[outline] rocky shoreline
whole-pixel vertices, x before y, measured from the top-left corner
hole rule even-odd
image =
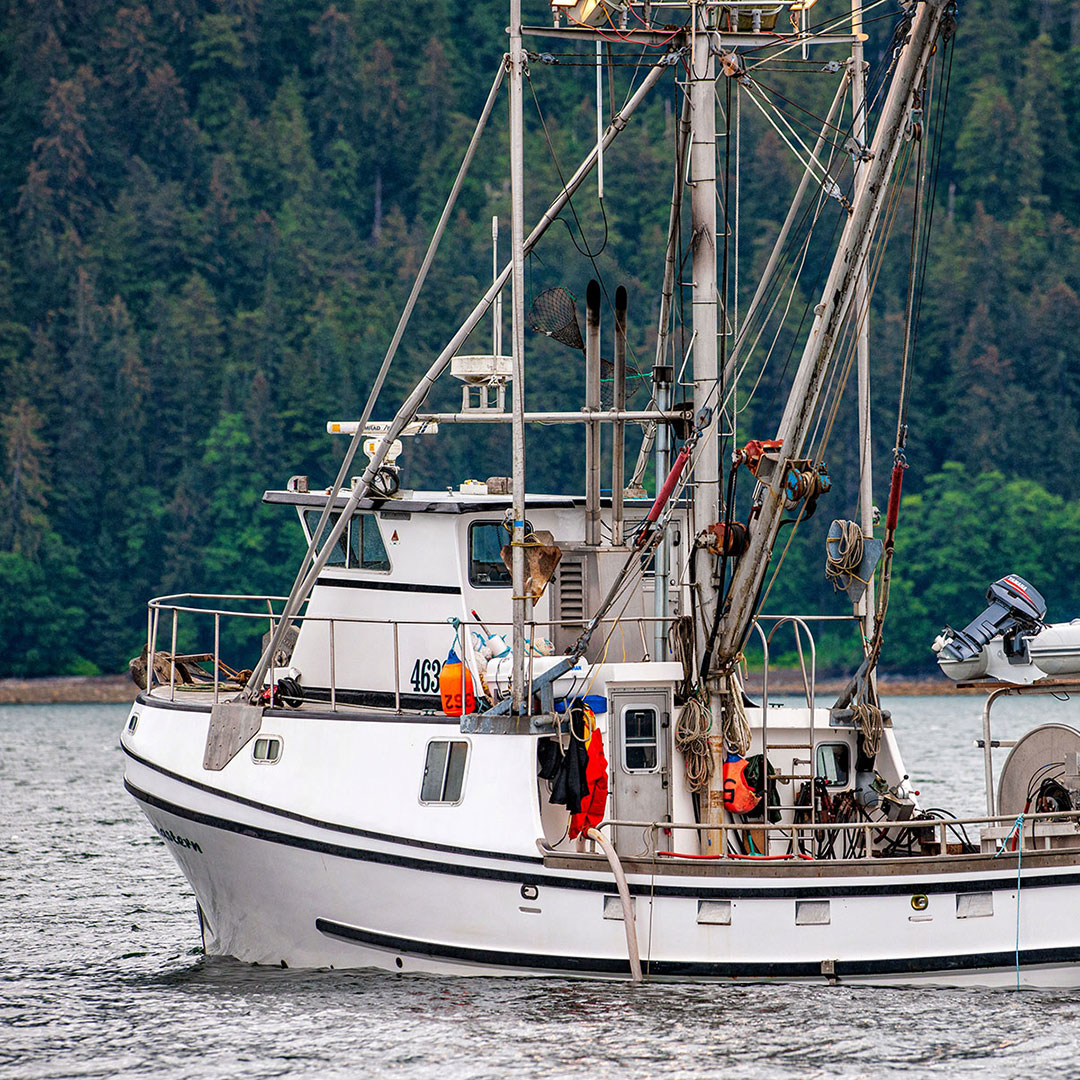
[[[133,700],[138,691],[129,674],[83,677],[53,677],[26,679],[0,679],[0,704],[38,704],[125,703]]]
[[[0,679],[0,704],[125,703],[134,699],[138,690],[128,674],[87,677],[55,677],[28,679]],[[879,686],[883,697],[964,693],[980,693],[978,689],[960,690],[941,675],[920,677],[881,677]],[[770,672],[769,689],[771,695],[801,694],[804,690],[798,669],[778,669]],[[825,705],[829,695],[838,693],[847,680],[840,678],[821,678],[817,681],[816,693]],[[754,696],[760,693],[760,682],[752,679],[746,690]]]

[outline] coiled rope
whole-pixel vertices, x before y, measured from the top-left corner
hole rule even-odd
[[[680,712],[674,734],[675,745],[684,755],[687,783],[691,791],[699,792],[707,789],[713,774],[712,760],[708,739],[712,724],[712,717],[708,706],[697,694],[687,699]]]
[[[860,734],[860,739],[863,751],[868,757],[876,757],[883,729],[883,719],[881,709],[876,706],[865,703],[858,703],[853,706],[854,717]]]
[[[722,728],[723,739],[726,747],[741,756],[745,756],[751,745],[751,732],[743,704],[742,685],[733,674],[728,674],[726,689],[723,693],[724,702]]]
[[[694,648],[694,633],[692,616],[682,615],[673,620],[668,630],[667,638],[669,648],[674,659],[682,664],[683,678],[677,689],[677,698],[688,699],[693,695],[694,664],[693,660]]]
[[[861,565],[863,557],[864,539],[862,530],[857,522],[840,520],[836,524],[840,525],[840,535],[838,539],[830,538],[826,549],[827,553],[825,569],[826,578],[831,582],[835,591],[843,591],[846,587],[842,582],[843,578],[862,580],[857,573]],[[836,544],[836,555],[832,555],[831,544]]]

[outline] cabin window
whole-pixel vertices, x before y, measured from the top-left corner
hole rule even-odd
[[[338,539],[328,558],[326,566],[347,567],[349,562],[348,537],[343,533]],[[305,527],[309,542],[319,522],[322,511],[318,509],[305,510]],[[329,517],[322,532],[320,544],[325,545],[325,539],[336,525],[340,517],[340,513],[334,512]]]
[[[383,542],[377,520],[373,514],[360,514],[355,517],[352,523],[354,531],[360,532],[358,543],[354,538],[352,546],[360,551],[360,567],[366,570],[389,571],[391,567],[386,548]]]
[[[657,770],[659,758],[659,720],[657,708],[650,706],[637,706],[627,705],[622,710],[623,760],[625,771],[629,773],[644,772],[653,772]]]
[[[512,576],[501,559],[501,548],[510,542],[510,534],[501,521],[471,523],[469,530],[469,583],[475,587],[508,587],[512,585]],[[526,521],[525,526],[526,535],[532,532],[532,524]]]
[[[262,764],[274,764],[280,759],[282,751],[282,739],[276,736],[256,737],[253,748],[252,755],[254,762]]]
[[[355,514],[351,520],[347,535],[343,534],[338,540],[326,563],[330,566],[380,571],[387,571],[391,569],[389,558],[375,516],[371,514]],[[321,510],[307,510],[305,514],[305,524],[309,540],[319,520]],[[335,512],[330,517],[323,534],[327,535],[339,521],[340,514]]]
[[[849,767],[850,752],[847,743],[822,743],[817,746],[816,775],[830,787],[846,788],[849,783]]]
[[[469,744],[465,741],[435,740],[428,743],[420,796],[421,804],[445,804],[454,805],[461,802]]]

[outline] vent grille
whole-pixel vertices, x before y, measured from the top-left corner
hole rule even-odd
[[[584,622],[585,614],[585,598],[584,561],[563,559],[558,572],[558,609],[557,620],[564,622]]]

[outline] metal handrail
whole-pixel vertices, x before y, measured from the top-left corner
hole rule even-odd
[[[169,700],[176,700],[176,648],[180,614],[212,618],[214,627],[213,676],[213,702],[218,703],[220,696],[220,627],[222,617],[260,621],[268,620],[272,631],[279,614],[273,610],[273,602],[284,602],[286,597],[244,594],[182,593],[153,598],[148,603],[147,642],[148,682],[153,685],[153,664],[157,649],[158,628],[162,611],[171,616],[171,638],[169,660]],[[401,712],[399,627],[405,626],[446,628],[447,619],[380,619],[354,616],[297,614],[294,621],[327,624],[330,652],[330,705],[332,712],[338,708],[335,627],[339,624],[391,627],[393,638],[394,690],[395,712]],[[513,622],[493,620],[459,620],[459,647],[464,659],[466,635],[469,630],[490,628],[509,629]],[[252,606],[266,604],[269,610],[240,610],[212,605],[200,606],[183,601],[243,601]],[[604,618],[600,623],[670,623],[674,617],[642,616],[628,617]],[[536,628],[549,629],[560,626],[578,627],[581,621],[566,619],[530,623],[530,640],[534,640]],[[270,686],[276,682],[275,672],[271,671]]]
[[[153,669],[161,612],[171,616],[171,640],[169,662],[169,700],[176,700],[176,647],[180,614],[213,618],[213,702],[218,703],[221,693],[220,662],[220,630],[222,617],[260,621],[269,620],[271,633],[280,613],[274,611],[273,603],[284,603],[288,598],[281,596],[207,592],[170,594],[153,598],[148,603],[147,640],[148,682],[153,685]],[[447,619],[383,619],[354,616],[296,614],[295,621],[327,624],[330,645],[330,709],[338,710],[338,698],[335,629],[339,624],[353,625],[388,626],[393,629],[394,711],[401,713],[400,656],[399,627],[404,626],[427,627],[446,627]],[[638,625],[640,635],[645,640],[644,624],[669,625],[676,616],[643,615],[612,617],[600,620],[600,624]],[[459,643],[464,655],[466,632],[494,628],[501,631],[512,626],[511,621],[461,619]],[[530,623],[530,639],[534,639],[536,629],[549,630],[562,626],[578,627],[581,621],[576,619],[553,619]],[[781,624],[785,621],[796,621],[805,629],[814,650],[813,637],[805,621],[816,616],[765,615],[760,617]],[[768,640],[763,630],[755,623],[765,649],[763,714],[768,712]],[[268,610],[240,610],[219,605],[197,605],[195,601],[244,602],[252,607],[265,605]],[[767,717],[763,715],[763,739],[767,730]],[[274,685],[276,672],[271,672],[270,684]],[[816,652],[812,652],[812,668],[816,663]]]
[[[723,832],[766,831],[769,839],[773,833],[780,833],[784,839],[795,842],[795,833],[864,833],[863,853],[856,859],[830,858],[814,859],[821,862],[863,861],[879,857],[873,851],[873,833],[914,829],[932,830],[939,833],[937,841],[940,845],[939,852],[900,856],[903,860],[969,857],[974,853],[963,855],[950,855],[948,851],[948,830],[960,827],[973,826],[1009,828],[1017,825],[1017,819],[1011,816],[989,814],[972,817],[930,818],[894,821],[890,820],[845,822],[812,822],[781,826],[755,822],[731,823],[682,823],[666,821],[645,821],[621,819],[604,819],[598,829],[633,828],[653,831],[654,841],[652,852],[647,852],[641,857],[654,858],[661,857],[655,845],[655,835],[659,829],[672,834],[681,831],[701,832],[706,830]],[[1023,835],[1033,841],[1039,836],[1036,825],[1072,821],[1077,827],[1077,842],[1080,846],[1080,811],[1050,811],[1023,815]],[[685,858],[689,861],[700,861],[702,856],[675,854],[663,858]],[[726,844],[721,844],[721,855],[711,857],[717,862],[732,857],[726,853]],[[547,846],[546,851],[556,855],[568,854]],[[1012,854],[1007,850],[999,854]]]

